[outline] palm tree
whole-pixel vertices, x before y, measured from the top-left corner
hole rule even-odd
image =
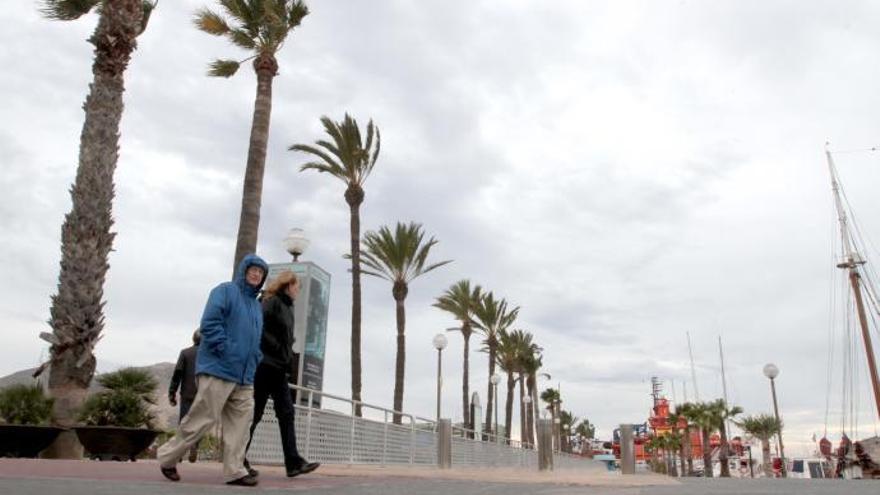
[[[595,434],[595,426],[588,419],[584,419],[575,427],[575,432],[581,444],[581,454],[584,454],[584,446],[586,445],[586,441],[594,438]],[[586,454],[592,457],[592,449],[588,445]]]
[[[679,446],[679,456],[681,475],[684,476],[690,472],[686,469],[686,461],[687,457],[690,453],[690,438],[689,425],[683,412],[687,403],[675,407],[677,408],[670,412],[667,419],[672,428],[672,433],[678,436],[680,433],[680,422],[685,421],[685,431],[681,432]]]
[[[685,441],[683,441],[684,453],[687,463],[687,470],[685,472],[688,476],[692,476],[694,472],[693,461],[693,454],[691,436],[691,426],[693,423],[693,419],[694,403],[686,402],[676,407],[675,413],[681,416],[686,420],[685,435]]]
[[[473,332],[474,319],[474,313],[482,297],[482,291],[480,286],[476,285],[472,288],[469,280],[460,280],[445,291],[443,295],[437,298],[433,306],[449,313],[460,323],[460,327],[455,331],[460,331],[464,339],[463,362],[463,390],[462,394],[463,420],[465,425],[470,425],[469,406],[469,339]]]
[[[561,437],[561,450],[565,452],[571,453],[570,443],[570,438],[572,435],[572,429],[579,419],[573,415],[570,411],[562,410],[560,412],[560,425],[559,425]]]
[[[52,20],[73,21],[94,10],[99,16],[97,27],[88,41],[95,47],[92,69],[93,78],[84,106],[85,118],[80,137],[80,151],[75,181],[70,190],[72,205],[62,224],[60,269],[57,294],[52,295],[49,324],[53,332],[42,332],[39,337],[51,344],[49,361],[40,366],[35,377],[49,367],[49,391],[54,400],[52,419],[54,424],[68,429],[75,424],[77,411],[84,401],[95,371],[96,361],[93,351],[102,334],[104,323],[103,287],[108,267],[108,257],[115,235],[110,230],[113,224],[114,175],[118,159],[120,123],[123,111],[124,74],[137,43],[137,37],[144,32],[155,3],[145,0],[42,0],[41,14]],[[74,434],[69,431],[61,434],[46,454],[51,457],[81,458],[82,449]]]
[[[523,332],[523,339],[520,346],[517,368],[519,375],[519,388],[521,431],[521,440],[525,443],[534,446],[534,436],[533,427],[534,421],[533,412],[534,408],[530,405],[533,399],[533,395],[531,390],[529,390],[529,403],[527,404],[525,400],[527,387],[532,373],[536,373],[543,363],[539,353],[543,350],[533,342],[533,335],[528,332]]]
[[[702,451],[704,471],[704,476],[710,478],[714,476],[712,464],[712,454],[710,444],[710,435],[717,427],[716,417],[713,413],[709,404],[701,402],[693,404],[692,408],[689,412],[689,420],[700,428],[702,441]]]
[[[509,310],[505,299],[495,300],[493,292],[487,292],[481,299],[474,312],[475,317],[474,326],[482,332],[485,337],[482,350],[489,353],[489,365],[488,386],[485,431],[492,432],[492,415],[495,399],[491,378],[495,372],[498,337],[500,332],[510,327],[518,316],[519,306]]]
[[[735,423],[747,434],[762,441],[762,448],[763,468],[766,477],[773,477],[773,471],[771,463],[770,444],[770,439],[781,432],[783,424],[772,415],[768,414],[760,414],[745,417]]]
[[[309,11],[302,0],[218,0],[225,15],[206,8],[196,11],[194,22],[198,29],[212,35],[224,37],[234,45],[248,52],[250,56],[242,60],[217,59],[209,65],[208,76],[229,78],[235,75],[242,63],[251,60],[257,79],[257,86],[244,181],[239,226],[233,263],[233,272],[245,254],[256,252],[264,174],[272,103],[272,85],[279,67],[276,55],[283,45],[289,33],[298,27]]]
[[[382,227],[376,232],[368,231],[364,236],[363,263],[368,269],[363,270],[364,274],[375,276],[392,282],[392,295],[396,304],[397,346],[394,394],[394,411],[403,411],[404,376],[405,372],[405,300],[407,296],[409,283],[416,278],[424,274],[451,262],[451,260],[426,265],[430,250],[438,242],[432,237],[426,241],[420,224],[414,223],[405,224],[398,222],[393,233],[386,225]],[[400,424],[402,417],[398,414],[394,414],[394,423]]]
[[[531,339],[530,334],[521,330],[512,330],[514,331],[502,330],[498,336],[498,344],[496,356],[497,366],[507,374],[507,389],[505,413],[505,433],[509,439],[511,437],[512,417],[513,395],[516,382],[515,374],[519,372],[521,349],[527,346],[526,341]]]
[[[526,431],[526,435],[530,443],[535,444],[535,431],[536,419],[539,414],[539,403],[537,393],[537,379],[539,375],[545,378],[549,379],[550,375],[546,373],[537,373],[543,365],[543,356],[539,353],[544,349],[534,344],[529,353],[522,358],[520,364],[525,373],[526,379],[527,394],[530,398],[530,406],[526,415],[527,424]]]
[[[559,390],[552,388],[547,388],[540,395],[541,400],[548,404],[546,408],[551,414],[551,423],[555,426],[560,406],[562,402]],[[560,448],[558,434],[558,432],[554,432],[553,436],[556,444],[556,448]]]
[[[355,415],[362,416],[361,395],[362,384],[361,369],[361,335],[360,230],[360,208],[365,196],[363,185],[371,172],[378,158],[381,140],[379,131],[371,119],[366,128],[366,135],[363,140],[356,120],[346,114],[343,121],[338,123],[325,116],[321,118],[325,131],[332,139],[332,143],[325,140],[317,140],[315,146],[300,144],[291,146],[290,150],[304,152],[317,157],[319,161],[309,162],[301,166],[301,171],[312,170],[328,174],[344,182],[346,186],[344,197],[350,211],[350,251],[352,282],[352,309],[351,352],[352,398],[356,403]]]
[[[721,442],[719,456],[719,461],[721,465],[720,477],[730,477],[730,472],[728,462],[728,451],[729,447],[728,442],[726,424],[728,419],[732,419],[743,412],[742,408],[738,406],[728,406],[723,399],[718,399],[710,404],[710,410],[714,417],[716,422],[716,426],[719,431]]]

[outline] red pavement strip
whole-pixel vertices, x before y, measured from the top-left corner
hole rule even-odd
[[[88,480],[174,483],[164,478],[156,461],[140,460],[136,462],[107,462],[86,460],[14,459],[2,458],[0,462],[0,478],[19,479],[83,479]],[[385,483],[393,481],[403,482],[402,479],[350,476],[321,476],[320,469],[313,473],[288,479],[280,467],[257,466],[261,473],[259,477],[259,487],[266,488],[307,489],[330,486]],[[183,463],[178,465],[178,471],[181,477],[180,484],[223,486],[222,465],[214,462],[200,462],[195,464]]]

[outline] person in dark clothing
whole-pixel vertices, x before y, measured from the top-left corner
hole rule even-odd
[[[286,270],[271,282],[265,292],[262,300],[263,314],[263,330],[260,347],[263,354],[263,358],[257,369],[254,384],[254,415],[250,430],[252,440],[253,434],[263,415],[268,398],[272,398],[279,427],[287,477],[293,477],[311,472],[318,468],[320,464],[306,461],[297,450],[294,420],[295,412],[288,385],[288,376],[293,358],[294,324],[293,303],[299,291],[299,283],[294,273]],[[257,470],[253,469],[245,458],[245,465],[252,477],[258,475]]]
[[[178,405],[177,396],[178,387],[180,389],[179,422],[186,416],[196,395],[197,387],[195,371],[198,348],[201,338],[200,330],[196,329],[192,337],[193,345],[181,350],[170,383],[168,393],[169,403],[173,406]],[[190,448],[188,459],[190,463],[196,462],[198,455],[198,442]]]

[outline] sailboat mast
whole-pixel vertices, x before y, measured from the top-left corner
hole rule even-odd
[[[691,342],[689,332],[686,332],[690,360],[690,364],[694,391],[696,401],[699,402],[700,400],[696,377],[694,361]]]
[[[856,252],[851,241],[846,212],[843,206],[837,174],[830,151],[826,150],[826,156],[831,177],[833,192],[839,220],[844,252],[844,260],[836,266],[847,270],[854,297],[868,364],[868,369],[871,379],[877,415],[880,419],[880,384],[874,352],[868,328],[867,318],[862,297],[861,278],[858,267],[865,264],[865,260]]]
[[[728,397],[725,369],[723,350],[721,337],[719,334],[718,338],[718,342],[720,358],[721,368],[721,376],[722,380],[723,396],[725,404],[725,407],[730,407]],[[730,423],[729,419],[725,419],[727,432],[730,432]]]

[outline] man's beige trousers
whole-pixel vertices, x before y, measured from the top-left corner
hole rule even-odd
[[[249,427],[253,417],[253,386],[245,386],[207,375],[197,376],[198,387],[197,394],[188,413],[181,421],[176,435],[158,449],[157,459],[161,467],[174,467],[188,449],[206,434],[215,423],[221,421],[223,436],[223,477],[226,482],[238,479],[249,474],[243,464],[249,433]]]

